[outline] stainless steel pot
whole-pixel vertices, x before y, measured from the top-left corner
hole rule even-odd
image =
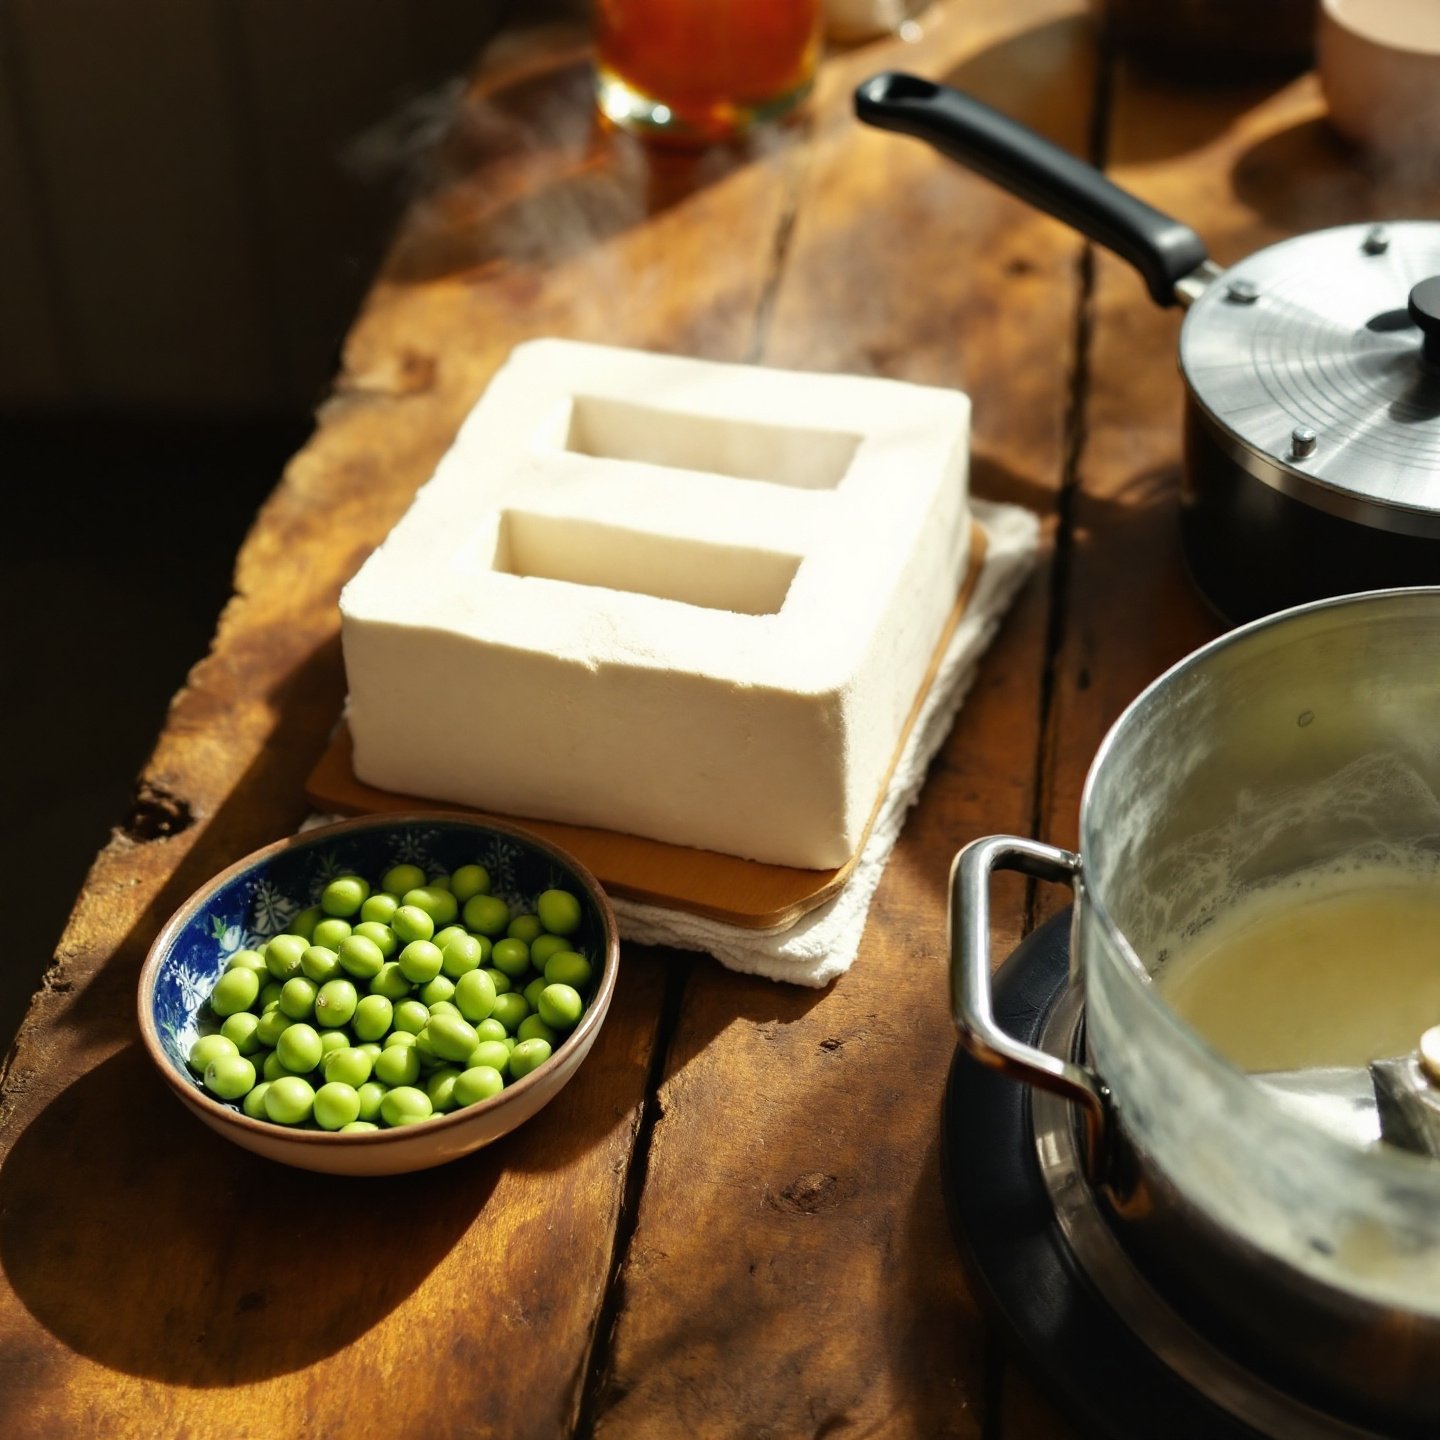
[[[1440,221],[1351,225],[1295,237],[1257,252],[1225,271],[1213,263],[1197,233],[1112,184],[1103,175],[1017,123],[958,91],[907,74],[886,73],[866,81],[856,92],[856,112],[868,124],[916,136],[1117,253],[1140,271],[1156,304],[1188,306],[1180,338],[1180,368],[1188,390],[1181,525],[1187,562],[1200,589],[1223,616],[1236,622],[1324,596],[1390,586],[1440,584]]]
[[[1440,1434],[1440,1162],[1384,1145],[1362,1148],[1302,1119],[1269,1089],[1226,1062],[1166,1006],[1151,979],[1178,942],[1238,896],[1316,868],[1383,856],[1440,869],[1440,589],[1409,589],[1321,601],[1235,630],[1181,662],[1142,693],[1110,731],[1092,765],[1081,802],[1080,856],[1026,839],[992,836],[964,848],[951,875],[951,1003],[965,1047],[981,1061],[1075,1102],[1086,1132],[1089,1172],[1117,1235],[1202,1332],[1233,1353],[1255,1355],[1354,1422],[1409,1436]],[[988,877],[1002,867],[1074,885],[1072,961],[1086,1011],[1082,1051],[1054,1056],[1016,1041],[995,1025],[990,1000]]]

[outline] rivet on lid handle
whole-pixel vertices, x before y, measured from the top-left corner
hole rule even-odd
[[[1388,231],[1384,225],[1374,225],[1367,232],[1362,242],[1362,250],[1366,255],[1377,256],[1386,253],[1390,245],[1390,239]]]
[[[1424,1032],[1420,1039],[1418,1049],[1421,1068],[1432,1084],[1440,1086],[1440,1025],[1436,1025]]]

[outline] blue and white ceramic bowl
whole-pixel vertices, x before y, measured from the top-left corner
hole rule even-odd
[[[545,1105],[567,1083],[592,1047],[612,998],[618,969],[618,939],[612,908],[591,874],[565,851],[521,829],[460,814],[424,813],[348,820],[309,831],[251,853],[201,888],[171,918],[154,943],[140,975],[138,1003],[141,1034],[163,1077],[182,1102],[216,1132],[254,1152],[302,1168],[340,1174],[394,1174],[431,1167],[482,1147],[518,1126]],[[490,873],[493,891],[517,908],[533,912],[535,897],[546,888],[566,888],[581,901],[582,923],[575,942],[596,968],[595,993],[578,1025],[544,1065],[489,1099],[418,1125],[350,1135],[288,1128],[253,1119],[204,1092],[184,1061],[199,1032],[207,996],[235,950],[256,947],[280,932],[297,911],[316,902],[327,881],[347,871],[373,878],[399,862],[415,863],[428,873],[448,872],[466,863],[482,863]]]

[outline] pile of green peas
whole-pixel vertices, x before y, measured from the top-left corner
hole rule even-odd
[[[194,1042],[187,1060],[210,1093],[254,1118],[285,1126],[353,1133],[417,1123],[494,1096],[544,1063],[586,1011],[593,966],[572,942],[583,920],[578,898],[554,888],[539,895],[533,913],[514,913],[504,899],[492,894],[490,875],[477,863],[432,878],[414,864],[399,864],[386,871],[375,890],[361,875],[343,874],[327,884],[317,904],[303,911],[259,950],[243,949],[233,954],[206,1002],[217,1027]]]

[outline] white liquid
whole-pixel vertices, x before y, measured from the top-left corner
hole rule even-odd
[[[1249,1071],[1288,1070],[1319,1066],[1354,1066],[1413,1051],[1423,1030],[1440,1022],[1440,877],[1377,867],[1331,875],[1310,884],[1258,893],[1232,907],[1170,957],[1154,974],[1155,983],[1170,1007],[1231,1062]]]

